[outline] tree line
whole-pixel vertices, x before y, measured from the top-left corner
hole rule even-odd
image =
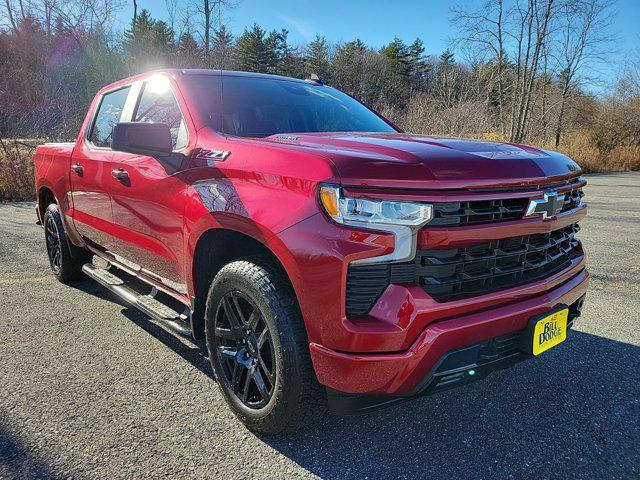
[[[372,47],[357,39],[339,44],[319,35],[306,44],[293,44],[286,29],[267,31],[255,23],[236,36],[225,26],[224,14],[234,7],[226,0],[166,0],[167,19],[156,19],[133,0],[133,15],[126,29],[117,26],[116,17],[125,5],[116,0],[4,0],[4,22],[0,29],[0,137],[39,137],[73,139],[91,98],[100,87],[126,76],[159,67],[236,69],[304,78],[316,73],[325,83],[347,92],[387,116],[407,131],[530,143],[570,150],[578,147],[584,155],[606,158],[614,148],[630,148],[633,164],[640,144],[640,100],[638,52],[629,52],[627,65],[621,65],[618,81],[597,97],[586,88],[600,80],[593,67],[607,61],[616,45],[611,28],[613,16],[612,3],[606,0],[487,0],[474,7],[453,8],[450,20],[454,38],[449,51],[429,53],[428,42],[420,38],[405,42],[400,33],[382,47]]]

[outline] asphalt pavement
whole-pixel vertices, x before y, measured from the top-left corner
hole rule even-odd
[[[174,337],[148,321],[144,315],[124,306],[100,286],[87,279],[69,287],[58,283],[50,273],[40,227],[36,226],[33,204],[0,204],[0,478],[328,478],[426,478],[430,479],[579,478],[640,478],[640,173],[590,176],[586,192],[590,210],[579,235],[588,253],[591,281],[585,311],[565,343],[530,361],[491,375],[486,380],[365,416],[328,418],[324,423],[293,437],[277,439],[252,435],[229,411],[213,380],[203,345]]]

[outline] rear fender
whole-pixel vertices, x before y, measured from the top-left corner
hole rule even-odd
[[[59,207],[64,227],[68,237],[75,246],[84,246],[84,241],[75,228],[73,222],[73,207],[69,179],[71,159],[74,145],[69,143],[61,143],[59,144],[46,144],[37,148],[34,157],[34,171],[37,203],[40,207],[41,193],[46,189],[52,193],[56,203]],[[44,215],[44,211],[39,211],[40,221]]]

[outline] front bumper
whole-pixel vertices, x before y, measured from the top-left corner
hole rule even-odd
[[[396,402],[402,399],[438,389],[438,385],[444,386],[441,380],[434,384],[433,380],[438,373],[438,366],[447,365],[447,356],[461,349],[477,353],[483,350],[487,341],[503,341],[505,336],[516,334],[525,329],[530,318],[548,311],[559,305],[580,306],[588,285],[588,272],[584,268],[570,279],[543,294],[492,309],[452,318],[430,324],[407,350],[393,353],[352,353],[333,350],[316,343],[311,343],[310,349],[318,380],[330,389],[331,397],[345,397],[344,394],[375,396],[384,395],[383,403]],[[478,378],[482,377],[487,368],[478,369]],[[523,359],[519,351],[512,360]],[[469,363],[463,363],[456,368],[467,367]],[[469,358],[463,355],[459,358]]]
[[[532,357],[530,353],[524,352],[521,348],[523,340],[529,338],[522,330],[448,352],[440,358],[433,368],[409,394],[395,395],[384,395],[348,394],[328,389],[328,404],[332,412],[341,415],[364,413],[407,401],[414,398],[435,393],[476,381],[481,380],[494,371],[506,368]],[[573,304],[569,306],[569,320],[567,328],[571,328],[575,320],[580,316],[585,297],[584,295]]]

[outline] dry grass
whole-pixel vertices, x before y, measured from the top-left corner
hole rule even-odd
[[[465,138],[482,138],[483,134],[478,132],[488,131],[490,127],[490,121],[486,113],[486,106],[484,102],[463,102],[448,108],[444,108],[437,102],[425,95],[418,95],[410,101],[406,114],[397,122],[405,131]]]
[[[564,140],[562,145],[557,149],[574,160],[581,166],[585,173],[599,173],[619,171],[635,171],[640,170],[640,147],[636,146],[618,146],[609,151],[601,151],[594,146],[588,134],[584,133],[573,133],[567,135]],[[547,148],[556,149],[548,146]]]
[[[0,139],[0,201],[10,201],[31,200],[35,198],[34,189],[33,156],[33,148],[27,144],[14,140],[6,140]]]

